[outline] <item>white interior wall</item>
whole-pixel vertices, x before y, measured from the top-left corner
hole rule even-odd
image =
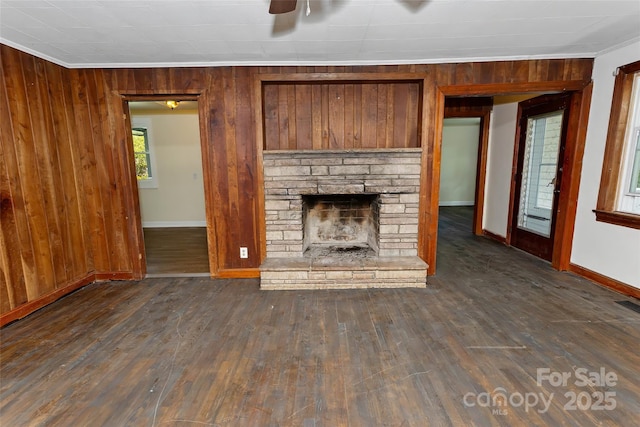
[[[592,210],[596,207],[608,127],[614,83],[614,72],[618,66],[640,60],[640,40],[632,44],[609,52],[596,57],[593,72],[593,91],[584,154],[571,259],[572,263],[640,289],[640,230],[596,221]]]
[[[439,198],[439,206],[473,206],[475,201],[475,192],[477,161],[480,126],[480,118],[449,118],[444,120],[442,140],[440,187]]]
[[[147,118],[151,121],[152,137],[151,143],[155,152],[158,188],[139,188],[139,196],[143,227],[173,227],[206,226],[206,221],[198,115],[197,110],[191,111],[168,110],[164,111],[132,110],[132,121],[139,117]]]

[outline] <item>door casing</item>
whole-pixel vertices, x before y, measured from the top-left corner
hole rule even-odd
[[[563,93],[561,94],[545,95],[529,99],[518,104],[518,111],[516,131],[516,142],[514,146],[514,166],[512,170],[512,189],[510,197],[509,236],[510,234],[509,244],[546,260],[551,261],[553,253],[559,199],[562,186],[563,168],[565,161],[566,141],[569,119],[571,113],[570,109],[571,93]],[[523,152],[526,142],[527,124],[529,118],[564,110],[560,139],[560,144],[553,191],[553,199],[551,215],[551,227],[549,237],[545,237],[518,227],[518,206],[520,201],[522,176],[523,168]]]

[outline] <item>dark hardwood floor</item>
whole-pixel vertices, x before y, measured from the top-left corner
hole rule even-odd
[[[93,284],[1,330],[0,426],[457,426],[486,425],[591,426],[636,426],[640,417],[640,313],[615,303],[625,298],[573,275],[552,270],[546,262],[471,233],[470,211],[466,208],[444,208],[442,214],[437,276],[429,276],[427,289],[385,289],[325,291],[259,291],[257,280],[212,280],[208,278],[162,278]],[[604,371],[603,381],[586,385],[582,378],[590,372],[593,380]],[[566,382],[553,382],[564,375]]]
[[[144,228],[144,236],[147,266],[147,274],[151,276],[203,274],[210,273],[209,264],[206,231],[206,227],[181,227],[179,228]]]

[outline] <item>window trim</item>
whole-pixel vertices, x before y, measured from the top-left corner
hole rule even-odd
[[[151,178],[145,179],[137,179],[138,184],[138,188],[158,188],[158,169],[156,162],[155,147],[153,143],[153,135],[151,123],[152,123],[151,118],[147,117],[131,117],[131,130],[138,128],[143,128],[147,130],[147,141],[149,150],[149,154],[151,174]]]
[[[628,124],[634,77],[636,73],[640,72],[640,61],[636,61],[618,68],[615,80],[609,124],[603,162],[603,166],[597,203],[594,212],[596,216],[596,221],[608,223],[631,228],[640,229],[640,215],[617,211],[616,200],[619,190],[620,177],[624,160],[625,136]]]

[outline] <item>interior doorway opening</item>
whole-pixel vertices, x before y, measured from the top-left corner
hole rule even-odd
[[[514,181],[519,172],[517,161],[519,128],[519,106],[523,101],[559,93],[557,90],[548,92],[529,92],[501,94],[480,97],[460,95],[453,97],[445,97],[440,158],[444,161],[446,154],[446,135],[447,119],[454,117],[482,117],[479,135],[475,202],[473,206],[473,218],[469,225],[470,208],[455,213],[455,208],[447,207],[439,192],[440,212],[447,210],[441,219],[446,222],[451,215],[468,222],[457,222],[458,228],[463,224],[468,224],[467,233],[472,229],[473,234],[485,236],[505,244],[517,246],[512,228],[518,214],[513,208],[515,193]],[[552,261],[553,268],[566,269],[571,239],[566,226],[562,233],[550,239],[549,247],[553,248],[553,256],[548,254],[542,258]],[[539,191],[539,199],[548,193],[554,195],[558,200],[554,205],[567,205],[570,196],[567,183],[556,186],[559,180],[552,177],[545,183],[550,185]],[[582,92],[561,92],[568,103],[578,103],[582,101]],[[573,132],[569,143],[571,152],[579,152],[577,132]],[[576,122],[578,112],[571,112],[564,118]],[[560,154],[557,160],[559,165],[567,162],[567,154]],[[441,179],[445,179],[444,169],[446,162],[440,168]],[[572,175],[569,180],[573,186],[578,178]],[[439,223],[439,230],[447,229],[446,224]],[[542,161],[538,168],[544,169],[545,165]],[[575,161],[571,159],[570,167],[573,168]],[[447,184],[440,182],[440,189]]]
[[[206,215],[198,107],[197,100],[164,99],[128,101],[132,135],[134,163],[137,179],[139,208],[144,240],[144,258],[146,262],[146,277],[209,276],[210,272],[207,238]]]
[[[445,117],[443,124],[440,170],[439,211],[439,234],[448,240],[456,236],[461,239],[470,238],[474,229],[473,222],[476,205],[476,191],[478,175],[478,160],[481,131],[481,117]]]

